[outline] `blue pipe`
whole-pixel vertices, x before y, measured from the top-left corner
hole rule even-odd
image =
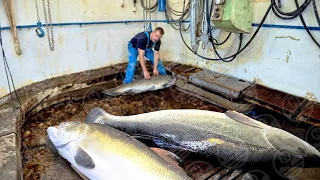
[[[54,26],[68,26],[79,25],[80,27],[84,25],[92,25],[111,24],[124,24],[135,23],[139,23],[146,22],[143,20],[125,20],[123,21],[112,21],[92,22],[85,22],[65,23],[55,23],[51,25]],[[291,29],[304,30],[304,27],[302,26],[292,26],[288,25],[270,24],[263,24],[262,27],[268,28],[272,28]],[[19,29],[26,29],[35,28],[37,27],[36,23],[35,25],[22,25],[16,27]],[[320,31],[320,27],[310,26],[309,25],[309,30],[314,31]],[[171,21],[163,20],[153,20],[150,22],[161,23],[168,23]],[[9,30],[12,28],[8,27],[1,27],[0,30]],[[260,25],[255,23],[251,26],[257,27]],[[191,21],[183,21],[183,23],[188,23]],[[46,24],[42,24],[42,28],[44,26],[46,26]]]
[[[159,12],[165,12],[166,10],[166,0],[158,0],[158,8]]]
[[[52,26],[68,26],[79,25],[80,27],[84,25],[93,25],[110,24],[122,24],[135,23],[139,23],[146,22],[143,20],[126,20],[122,21],[110,21],[92,22],[84,22],[66,23],[53,23]],[[25,29],[34,28],[38,26],[36,25],[21,25],[19,26],[15,26],[19,29]],[[151,22],[158,23],[166,23],[173,22],[175,21],[159,20],[151,20]],[[8,26],[9,27],[1,27],[0,30],[8,30],[12,29]],[[188,23],[191,21],[183,21],[183,23]],[[42,24],[42,26],[46,26],[46,24]]]

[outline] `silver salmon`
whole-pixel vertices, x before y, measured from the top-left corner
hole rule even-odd
[[[227,161],[234,161],[253,163],[272,162],[276,155],[283,152],[288,153],[298,159],[302,158],[319,159],[320,153],[318,150],[306,142],[291,134],[283,130],[269,126],[239,113],[232,111],[228,111],[224,113],[202,110],[164,110],[129,116],[115,116],[108,113],[99,108],[95,108],[87,116],[85,122],[96,123],[110,126],[135,136],[140,135],[144,136],[155,137],[168,144],[174,145],[175,147],[209,156],[214,156]]]
[[[156,180],[161,179],[173,180],[174,179],[178,180],[191,179],[185,172],[164,160],[147,146],[146,145],[123,132],[110,127],[97,124],[89,124],[78,122],[66,122],[61,124],[58,128],[54,127],[49,127],[47,130],[49,138],[58,151],[60,155],[70,162],[77,172],[83,177],[96,180],[111,179],[143,179],[148,180],[152,179]]]
[[[168,88],[175,84],[176,80],[176,77],[168,75],[159,75],[157,76],[152,76],[149,80],[145,79],[136,80],[131,83],[125,84],[120,85],[120,86],[102,91],[102,93],[112,96],[117,96],[127,94],[136,94],[149,91],[153,91],[161,89]]]

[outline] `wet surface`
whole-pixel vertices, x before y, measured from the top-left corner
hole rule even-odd
[[[61,158],[48,142],[46,131],[48,127],[58,125],[63,122],[68,121],[79,121],[83,122],[86,116],[91,109],[97,107],[104,109],[107,112],[114,115],[120,115],[124,116],[137,114],[159,110],[172,109],[198,109],[216,111],[222,112],[222,110],[212,105],[195,98],[182,93],[175,89],[172,88],[159,91],[144,93],[133,96],[123,96],[115,98],[105,97],[101,95],[91,96],[88,101],[70,102],[65,103],[48,108],[41,111],[37,114],[29,119],[22,128],[22,150],[21,148],[23,171],[23,179],[81,179],[71,168],[66,161]]]

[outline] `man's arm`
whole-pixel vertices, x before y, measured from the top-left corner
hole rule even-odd
[[[153,71],[154,75],[159,75],[158,69],[157,68],[160,56],[160,52],[158,51],[154,51],[154,70]]]
[[[139,58],[140,63],[144,74],[145,79],[150,79],[150,75],[146,67],[144,57],[145,51],[138,48]]]

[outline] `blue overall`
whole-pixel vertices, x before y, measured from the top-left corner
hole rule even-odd
[[[137,58],[138,56],[138,50],[132,46],[131,42],[129,40],[128,45],[129,56],[128,54],[129,61],[126,72],[126,75],[123,83],[125,84],[130,83],[132,82],[135,74]],[[150,40],[149,33],[147,32],[145,32],[146,35],[148,40],[146,50],[145,48],[145,57],[147,57],[152,63],[154,66],[154,52],[151,46],[151,50],[147,48],[149,46]],[[158,70],[160,75],[166,75],[166,71],[160,59],[159,58],[157,68]]]

